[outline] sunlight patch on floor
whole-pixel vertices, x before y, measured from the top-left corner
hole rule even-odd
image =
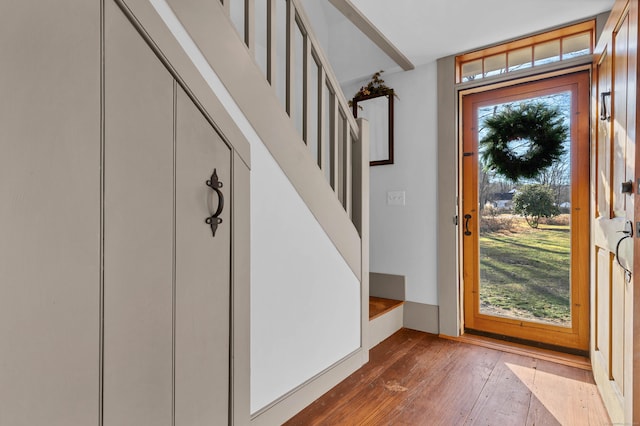
[[[576,424],[576,420],[573,415],[574,411],[579,411],[585,408],[585,402],[582,396],[582,391],[587,387],[591,386],[595,389],[595,385],[579,380],[554,374],[534,368],[508,363],[504,363],[529,389],[542,407],[548,411],[560,424],[565,425]]]

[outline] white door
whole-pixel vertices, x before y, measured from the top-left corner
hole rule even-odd
[[[595,118],[593,125],[596,129],[592,161],[595,205],[593,209],[594,218],[592,284],[592,320],[591,359],[595,378],[613,423],[624,424],[632,422],[633,339],[633,309],[634,304],[633,286],[634,276],[630,273],[634,270],[633,257],[633,242],[638,233],[634,221],[634,193],[638,190],[635,180],[635,104],[636,94],[634,64],[636,42],[630,37],[631,23],[629,13],[624,13],[614,31],[604,36],[608,38],[607,45],[598,57],[596,63],[598,80],[595,92],[599,116]]]
[[[181,425],[228,424],[229,399],[230,205],[230,150],[115,4],[106,1],[105,23],[104,246],[104,425]],[[215,232],[205,220],[214,214]],[[221,187],[212,176],[215,169]]]

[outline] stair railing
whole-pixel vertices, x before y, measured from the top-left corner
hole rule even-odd
[[[353,116],[335,75],[313,31],[299,0],[220,0],[224,9],[268,82],[272,86],[306,146],[357,229],[361,232],[360,208],[363,192],[358,175],[362,173],[364,161],[369,161],[354,153],[363,153],[360,126]],[[354,181],[354,168],[357,177]]]

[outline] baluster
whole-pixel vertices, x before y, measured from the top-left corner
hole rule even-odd
[[[326,122],[328,105],[327,104],[328,100],[326,96],[325,83],[325,74],[324,69],[321,65],[319,68],[318,87],[319,106],[318,117],[318,128],[319,132],[318,147],[318,164],[323,172],[328,167],[325,163],[325,158],[327,131],[327,126]]]
[[[336,192],[338,196],[338,199],[343,206],[346,206],[345,195],[345,187],[344,187],[346,180],[344,162],[345,164],[345,133],[344,131],[346,118],[341,108],[338,105],[337,124],[337,148],[336,163],[337,175]]]
[[[276,85],[275,81],[276,79],[276,69],[275,71],[277,56],[276,52],[277,34],[277,30],[275,25],[276,21],[276,0],[267,0],[267,79],[274,89]]]
[[[307,66],[307,54],[306,49],[308,37],[306,31],[299,20],[296,10],[292,30],[292,55],[291,62],[293,65],[288,69],[292,72],[291,83],[291,110],[290,114],[303,141],[307,143],[306,130],[306,112],[307,106],[306,102],[307,94],[306,82],[308,73]]]
[[[306,30],[298,18],[296,13],[296,29],[301,38],[301,45],[299,48],[298,54],[302,54],[301,69],[302,74],[296,78],[300,85],[297,89],[301,91],[297,96],[300,103],[300,111],[301,117],[299,118],[301,126],[301,135],[305,144],[308,143],[308,85],[309,63],[309,53],[310,46],[308,34]],[[297,35],[295,39],[299,40]]]
[[[251,56],[255,58],[256,53],[255,42],[255,0],[245,0],[245,32],[244,37],[245,43],[249,49]],[[258,0],[263,1],[265,0]]]
[[[285,105],[287,114],[293,118],[294,88],[295,60],[294,32],[295,30],[295,8],[291,0],[287,0],[286,3],[286,75],[285,80],[286,88]]]
[[[317,93],[318,102],[317,113],[317,129],[318,133],[317,146],[317,162],[318,166],[322,169],[323,168],[322,164],[323,150],[322,143],[324,136],[324,118],[325,114],[324,109],[324,102],[323,98],[324,90],[324,82],[325,76],[323,68],[320,64],[318,67],[318,72],[317,81],[315,82]]]
[[[353,145],[353,153],[352,168],[353,172],[352,183],[353,187],[352,198],[352,221],[362,237],[366,233],[362,230],[367,230],[369,225],[368,207],[369,187],[369,122],[362,118],[357,119],[358,126],[357,131],[358,136]]]
[[[313,48],[311,42],[311,38],[307,35],[305,39],[304,51],[305,55],[305,66],[304,73],[306,77],[304,83],[304,103],[305,107],[304,120],[304,140],[309,147],[313,147],[313,138],[318,137],[312,134],[315,129],[313,124],[314,120],[318,120],[312,116],[317,110],[317,106],[313,107],[313,102],[318,98],[312,93],[315,89],[317,92],[317,83],[314,85],[314,79],[318,71],[317,65],[313,56]]]
[[[339,129],[339,111],[337,97],[334,90],[330,88],[330,92],[332,97],[331,106],[331,168],[332,172],[331,181],[331,185],[335,192],[339,195],[339,157],[338,159],[340,130]]]
[[[343,165],[345,179],[344,186],[344,206],[348,216],[352,218],[352,184],[353,186],[352,177],[352,134],[348,119],[344,121],[344,141],[345,157]]]

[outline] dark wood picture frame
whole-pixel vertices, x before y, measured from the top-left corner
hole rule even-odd
[[[392,90],[386,92],[356,97],[352,101],[352,108],[354,117],[358,118],[359,115],[370,120],[370,166],[394,164],[394,94]],[[387,104],[387,123],[375,123],[366,112],[366,102],[381,97],[386,97],[388,101]],[[375,132],[381,127],[384,129],[384,124],[387,124],[388,132],[382,131]],[[380,118],[380,110],[376,116]],[[379,103],[377,103],[376,107],[379,107]],[[379,155],[380,150],[383,154]],[[386,135],[378,133],[387,133]],[[386,155],[384,152],[386,146]]]

